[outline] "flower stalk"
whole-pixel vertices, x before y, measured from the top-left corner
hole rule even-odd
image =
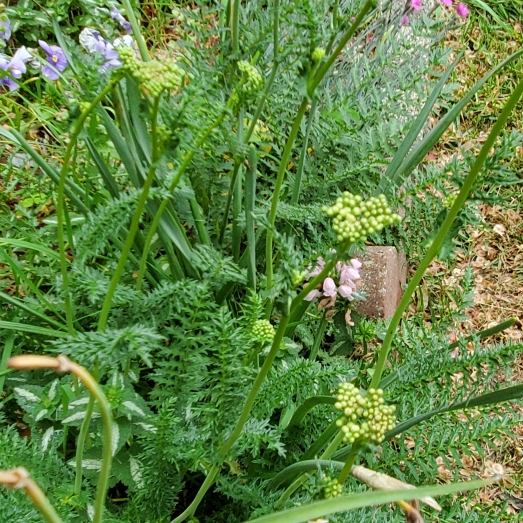
[[[48,523],[62,523],[62,520],[40,487],[29,475],[26,469],[21,467],[8,471],[0,471],[0,483],[11,489],[23,489],[31,500],[33,504],[39,511]]]
[[[99,476],[94,507],[93,523],[102,523],[103,515],[108,487],[108,483],[112,461],[112,415],[109,403],[100,386],[91,374],[83,367],[71,361],[65,356],[52,357],[36,355],[21,355],[10,358],[7,367],[18,370],[53,369],[57,372],[69,372],[75,375],[89,391],[92,397],[98,401],[102,422],[104,427],[103,436],[103,445],[102,464]]]

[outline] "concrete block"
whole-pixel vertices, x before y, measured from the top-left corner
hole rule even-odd
[[[407,270],[406,258],[404,253],[399,253],[395,247],[373,246],[366,246],[366,253],[355,256],[363,263],[360,272],[361,279],[359,289],[367,294],[367,300],[355,302],[355,310],[361,315],[372,318],[389,318],[393,315],[402,296],[402,286],[406,284]]]

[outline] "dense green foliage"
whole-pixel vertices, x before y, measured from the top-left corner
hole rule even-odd
[[[112,410],[112,467],[104,523],[183,521],[239,522],[324,498],[326,485],[340,472],[334,464],[302,476],[301,488],[286,491],[294,476],[273,488],[272,480],[296,463],[318,457],[363,465],[419,486],[436,482],[440,457],[457,473],[462,458],[473,451],[483,457],[482,441],[522,421],[506,401],[523,397],[523,386],[511,379],[510,366],[522,345],[482,346],[480,333],[460,342],[461,357],[451,354],[447,332],[463,319],[473,293],[471,272],[467,272],[455,293],[452,309],[430,311],[439,319],[427,327],[424,310],[407,317],[396,335],[385,334],[388,324],[370,322],[353,314],[354,326],[344,319],[349,302],[331,318],[302,297],[308,274],[322,255],[332,276],[337,259],[346,263],[365,246],[365,237],[351,245],[336,235],[323,209],[346,191],[366,199],[383,192],[394,211],[408,210],[402,224],[369,233],[370,243],[401,246],[416,261],[434,246],[442,259],[452,258],[467,225],[476,221],[475,203],[486,200],[482,190],[518,181],[504,162],[523,137],[515,131],[500,138],[477,179],[467,175],[479,166],[472,155],[455,156],[445,169],[418,165],[455,116],[451,111],[429,132],[426,121],[452,70],[447,51],[436,44],[453,20],[436,12],[433,16],[413,17],[407,28],[389,2],[357,15],[371,1],[309,2],[200,2],[175,9],[165,40],[149,58],[141,45],[142,62],[128,50],[124,68],[100,72],[101,58],[80,48],[74,32],[59,29],[76,7],[67,3],[50,24],[70,63],[57,84],[38,78],[3,96],[10,127],[0,129],[7,164],[1,166],[6,186],[23,185],[27,197],[12,202],[0,194],[1,344],[0,471],[23,464],[38,481],[65,522],[84,522],[93,512],[93,499],[102,463],[103,425],[99,410],[77,378],[44,370],[7,373],[7,358],[12,354],[63,354],[89,369],[100,383]],[[391,429],[382,444],[332,445],[338,436],[333,396],[340,382],[351,382],[364,393],[377,376],[403,430]],[[0,491],[3,521],[42,521],[34,508],[19,491]],[[405,514],[386,505],[329,516],[332,522],[405,521]],[[92,7],[82,2],[83,22],[111,39],[120,33],[109,17],[94,19]],[[490,516],[469,513],[442,500],[447,520],[487,521]],[[383,380],[375,365],[381,350],[371,347],[384,340],[393,346]],[[351,477],[342,482],[344,495],[363,491],[367,488]],[[24,116],[21,106],[34,102],[33,116]],[[206,495],[192,511],[190,505],[199,491]],[[458,213],[451,227],[446,225],[449,209]],[[81,467],[75,468],[77,452],[83,452]],[[184,73],[173,77],[170,62]],[[439,245],[437,231],[446,233]]]

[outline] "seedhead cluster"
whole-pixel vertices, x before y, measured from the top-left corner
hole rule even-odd
[[[122,45],[118,47],[119,57],[123,64],[123,68],[138,80],[149,92],[153,97],[158,96],[165,90],[173,90],[177,89],[182,85],[184,72],[174,61],[166,61],[162,62],[155,60],[144,62],[138,59],[134,50],[130,47]]]
[[[372,197],[365,201],[358,195],[354,195],[349,192],[345,191],[341,197],[338,197],[334,205],[330,207],[324,206],[323,210],[328,216],[332,218],[333,229],[337,234],[338,241],[348,240],[354,242],[360,239],[364,239],[369,235],[379,231],[385,227],[401,221],[401,217],[393,212],[388,206],[386,197],[383,194],[378,197]]]
[[[357,388],[352,383],[341,383],[336,396],[335,408],[343,412],[343,416],[337,420],[336,424],[343,432],[345,441],[352,444],[356,441],[362,441],[383,442],[386,430],[392,430],[395,425],[395,406],[387,406],[383,397],[383,389],[369,389],[366,395],[362,396]]]

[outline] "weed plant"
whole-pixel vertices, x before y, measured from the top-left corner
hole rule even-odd
[[[5,62],[5,127],[0,128],[7,163],[2,167],[8,193],[25,195],[17,201],[2,196],[0,222],[2,360],[0,368],[0,482],[16,489],[0,491],[0,502],[9,521],[40,521],[39,510],[48,521],[141,522],[301,522],[327,517],[339,522],[420,520],[419,505],[406,503],[408,484],[420,487],[415,497],[446,495],[486,485],[490,480],[436,486],[441,458],[452,472],[470,452],[483,457],[482,441],[522,421],[510,404],[523,396],[523,389],[507,372],[521,345],[482,346],[479,341],[509,326],[513,320],[458,341],[463,356],[456,358],[446,336],[470,305],[471,275],[467,273],[455,297],[456,310],[441,315],[430,330],[420,314],[401,319],[432,258],[450,257],[465,226],[475,219],[474,203],[483,198],[482,187],[508,184],[515,176],[501,164],[522,138],[516,132],[498,139],[523,89],[522,81],[516,86],[478,155],[455,158],[444,172],[419,164],[483,84],[521,56],[520,51],[486,74],[429,129],[426,123],[462,54],[450,64],[447,51],[435,44],[456,21],[455,11],[442,6],[416,15],[413,1],[400,12],[389,2],[360,1],[204,3],[175,8],[167,44],[150,53],[128,0],[117,17],[101,17],[75,37],[51,17],[57,44],[23,62]],[[360,319],[352,312],[361,263],[354,256],[369,243],[403,245],[420,260],[394,317],[382,326]],[[446,517],[485,522],[481,515],[443,502]],[[382,474],[364,481],[354,467],[357,463]],[[368,347],[364,358],[354,355],[354,341]],[[374,352],[365,344],[368,335],[381,340]],[[379,479],[394,491],[370,491],[364,484],[380,488]],[[36,483],[16,469],[23,464]],[[52,117],[49,106],[60,112],[61,122]],[[402,224],[397,211],[408,209]],[[18,490],[26,490],[37,509]],[[25,190],[15,186],[23,175]]]

